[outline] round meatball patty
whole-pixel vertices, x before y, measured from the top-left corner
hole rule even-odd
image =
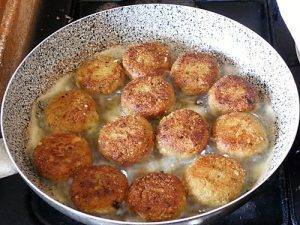
[[[147,77],[143,78],[138,78],[128,83],[123,90],[121,97],[121,103],[123,111],[127,114],[138,114],[146,118],[155,118],[165,114],[172,108],[175,102],[175,96],[173,88],[170,84],[161,77]]]
[[[72,201],[76,207],[81,211],[92,214],[105,214],[112,213],[119,208],[125,197],[128,188],[128,184],[126,176],[118,170],[113,167],[106,165],[102,165],[100,166],[93,166],[85,168],[79,171],[74,175],[73,180],[70,191]]]
[[[223,205],[238,197],[241,193],[243,189],[245,182],[245,172],[241,165],[236,160],[226,157],[219,155],[212,154],[210,155],[202,156],[198,158],[195,162],[188,167],[185,172],[185,181],[188,188],[189,194],[194,198],[201,204],[212,207],[215,207]]]
[[[251,114],[239,112],[234,113],[226,114],[219,117],[213,126],[212,132],[212,136],[215,142],[217,147],[221,152],[240,158],[246,158],[263,152],[268,146],[268,139],[266,131],[259,119]]]
[[[202,117],[201,115],[192,110],[186,109],[180,109],[166,116],[160,121],[156,138],[157,142],[157,147],[161,154],[168,156],[174,156],[180,158],[184,158],[189,157],[198,153],[205,149],[207,145],[209,138],[209,127],[206,121]]]
[[[80,65],[76,72],[76,76],[75,77],[77,85],[91,93],[96,94],[110,94],[116,90],[116,89],[124,84],[125,77],[125,73],[123,69],[118,60],[109,56],[97,56],[96,58],[86,61]]]
[[[39,174],[44,177],[52,181],[62,181],[66,180],[77,170],[83,167],[88,166],[92,164],[92,154],[87,141],[83,138],[73,134],[51,134],[42,139],[42,140],[36,147],[33,156],[33,161],[36,168]]]
[[[233,112],[246,112],[254,110],[259,100],[258,92],[257,92],[256,88],[252,85],[244,78],[236,76],[229,75],[223,77],[215,83],[209,92],[208,98],[208,102],[210,107],[214,114],[223,114]]]
[[[178,58],[173,65],[171,71],[171,75],[173,79],[175,86],[179,87],[185,94],[190,95],[198,95],[203,94],[208,92],[208,91],[218,78],[220,74],[218,63],[216,59],[211,55],[206,53],[192,52],[188,52],[178,57]]]
[[[128,116],[121,117],[112,122],[108,123],[104,125],[100,132],[98,140],[99,150],[102,155],[107,159],[124,166],[128,166],[140,161],[147,157],[153,149],[154,141],[153,133],[151,124],[147,120],[140,116],[136,115],[130,115]]]
[[[127,72],[128,72],[132,79],[139,77],[156,76],[163,76],[170,70],[171,64],[171,57],[170,50],[168,46],[157,42],[149,42],[130,46],[123,56],[123,65]]]
[[[81,132],[89,129],[97,125],[99,120],[99,116],[96,110],[96,104],[92,97],[86,93],[80,90],[73,90],[67,91],[59,95],[52,99],[45,110],[45,118],[47,123],[50,127],[52,131],[57,132]]]
[[[181,213],[185,207],[186,203],[186,192],[185,188],[180,180],[175,176],[170,174],[162,173],[150,173],[146,175],[135,180],[130,187],[128,195],[128,202],[130,209],[136,213],[142,218],[147,221],[160,221],[173,219],[179,217]]]

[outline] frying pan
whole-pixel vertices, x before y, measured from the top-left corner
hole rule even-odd
[[[169,44],[176,54],[187,49],[212,52],[222,64],[232,65],[241,76],[245,76],[261,89],[268,93],[270,106],[274,112],[276,121],[275,125],[276,129],[274,145],[261,175],[253,187],[241,196],[233,201],[216,209],[194,216],[170,221],[147,223],[142,224],[198,224],[218,217],[233,210],[246,201],[248,197],[266,181],[280,165],[288,153],[291,147],[296,134],[299,118],[299,99],[297,89],[291,73],[279,54],[262,38],[249,29],[238,23],[223,16],[207,11],[184,6],[155,4],[122,7],[100,12],[83,18],[70,24],[54,33],[46,39],[30,52],[16,70],[9,83],[2,104],[1,127],[5,146],[8,154],[18,172],[31,188],[35,192],[49,204],[63,213],[76,220],[89,224],[138,224],[130,221],[117,221],[94,216],[83,213],[61,203],[54,198],[53,190],[42,182],[33,167],[26,150],[28,139],[27,131],[30,119],[30,114],[33,102],[58,79],[65,73],[73,69],[87,57],[98,51],[117,44],[128,44],[156,40]]]

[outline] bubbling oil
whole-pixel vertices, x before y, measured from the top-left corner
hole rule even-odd
[[[124,168],[114,165],[124,173],[130,184],[136,177],[150,172],[161,171],[174,174],[182,178],[186,167],[192,163],[199,155],[205,155],[211,153],[219,153],[210,139],[207,148],[197,155],[191,158],[185,159],[180,159],[160,155],[156,148],[152,153],[145,161],[137,163],[129,167]],[[55,83],[53,87],[37,99],[32,109],[30,126],[29,132],[28,153],[31,157],[35,147],[45,135],[50,133],[45,123],[44,116],[44,109],[53,97],[65,91],[76,88],[74,78],[74,74],[70,73],[65,75]],[[269,148],[264,153],[246,160],[240,160],[246,172],[246,184],[243,192],[250,190],[258,180],[265,169],[268,158],[271,154],[274,141],[274,125],[275,119],[268,99],[266,95],[261,92],[261,102],[253,114],[260,118],[266,127],[270,143]],[[121,90],[117,90],[116,92],[110,95],[98,95],[93,97],[98,106],[97,110],[100,116],[100,121],[97,127],[81,134],[88,141],[93,153],[93,165],[112,164],[102,158],[97,149],[97,142],[99,130],[105,123],[110,122],[123,115],[120,104]],[[183,108],[187,108],[195,111],[200,114],[211,124],[215,121],[216,116],[211,114],[207,102],[207,96],[188,96],[175,89],[176,99],[174,110]],[[42,178],[40,179],[53,190],[54,196],[57,200],[69,206],[74,207],[70,199],[69,190],[72,181],[58,183],[53,183]],[[102,217],[126,221],[139,221],[139,218],[130,212],[124,202],[114,215],[98,215]],[[211,210],[212,209],[201,205],[188,196],[187,207],[180,217],[187,217]],[[121,60],[126,47],[122,46],[114,46],[95,55],[105,55],[117,58]],[[230,64],[222,63],[221,75],[230,74],[238,74],[237,69]],[[154,131],[159,123],[159,118],[151,121]],[[173,60],[177,58],[177,54],[173,54]]]

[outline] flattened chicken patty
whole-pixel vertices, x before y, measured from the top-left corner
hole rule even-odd
[[[135,180],[130,187],[128,195],[128,203],[131,210],[137,214],[142,218],[147,221],[162,221],[167,220],[174,219],[180,216],[185,207],[186,203],[186,192],[185,188],[180,179],[173,175],[165,173],[150,173],[146,175]]]
[[[245,182],[245,172],[241,165],[236,160],[226,157],[220,155],[210,154],[212,155],[201,156],[192,164],[186,169],[185,176],[185,181],[188,188],[189,194],[197,200],[201,204],[212,207],[215,207],[223,205],[233,200],[238,197],[241,193],[243,189]]]
[[[50,127],[52,131],[57,132],[81,132],[89,129],[97,125],[99,118],[98,114],[96,110],[96,106],[95,102],[91,96],[80,90],[71,90],[63,93],[57,96],[51,100],[49,104],[45,110],[45,118],[47,123]]]
[[[73,180],[70,191],[72,201],[76,207],[81,211],[86,213],[98,215],[99,214],[106,214],[115,212],[123,201],[127,192],[128,188],[128,184],[126,176],[118,170],[113,167],[105,165],[99,166],[93,166],[85,168],[79,171],[74,175]]]
[[[96,58],[87,61],[80,65],[76,72],[76,84],[80,87],[86,90],[91,93],[96,94],[110,94],[116,90],[116,89],[124,84],[125,77],[125,73],[123,69],[118,60],[109,56],[97,56]]]
[[[98,142],[99,148],[99,152],[107,159],[124,166],[128,166],[144,159],[150,154],[153,149],[154,142],[153,141],[154,138],[151,124],[147,120],[140,116],[136,115],[127,116],[121,117],[112,122],[106,124],[100,131]]]
[[[189,157],[196,154],[204,149],[207,145],[209,137],[209,127],[207,123],[200,114],[188,109],[182,109],[173,112],[162,119],[159,124],[158,129],[156,140],[157,140],[157,147],[161,154],[168,156],[175,156],[179,158],[184,158]]]
[[[138,114],[146,118],[155,118],[165,114],[166,113],[171,110],[175,102],[175,96],[173,88],[170,84],[161,77],[146,77],[144,78],[138,78],[128,83],[123,90],[121,97],[121,103],[123,111],[127,114]]]
[[[215,140],[217,148],[222,152],[240,158],[246,158],[263,152],[267,148],[268,144],[268,139],[266,131],[259,119],[248,113],[236,112],[234,113],[226,114],[219,117],[216,121],[213,127],[212,134],[214,140]]]
[[[192,52],[188,52],[180,56],[179,57],[172,66],[171,73],[175,86],[180,87],[181,91],[188,95],[198,95],[203,94],[208,92],[208,91],[218,78],[220,74],[218,63],[216,59],[211,55],[207,53]]]
[[[132,79],[139,77],[156,76],[163,76],[170,70],[171,66],[171,57],[170,50],[168,46],[157,42],[150,42],[131,46],[123,55],[123,65],[127,72],[128,72]]]
[[[210,107],[214,114],[223,114],[233,112],[246,112],[254,110],[259,100],[258,92],[255,87],[251,84],[244,78],[236,76],[229,75],[223,77],[215,83],[209,92],[208,98],[208,102]]]
[[[42,139],[35,149],[33,157],[33,161],[36,168],[39,174],[44,177],[52,181],[62,181],[66,180],[77,170],[85,166],[88,166],[92,164],[92,154],[88,144],[85,139],[80,137],[73,134],[51,134]]]

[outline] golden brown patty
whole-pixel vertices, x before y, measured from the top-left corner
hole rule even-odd
[[[162,173],[150,173],[146,175],[135,180],[130,187],[128,195],[128,202],[130,209],[136,213],[145,220],[150,221],[160,221],[173,219],[179,217],[181,213],[185,207],[186,203],[186,191],[181,181],[175,176],[170,174]]]
[[[125,197],[126,193],[128,189],[128,183],[126,177],[118,170],[113,167],[105,165],[100,166],[93,166],[85,168],[77,172],[74,177],[72,185],[70,190],[71,196],[72,201],[76,207],[81,211],[92,214],[105,214],[114,212],[120,205],[123,201]]]
[[[152,151],[153,147],[153,133],[151,124],[145,119],[143,117],[130,115],[131,116],[127,116],[121,117],[112,122],[108,123],[101,129],[98,141],[100,153],[107,159],[115,162],[124,166],[127,166],[142,160]]]
[[[257,91],[254,86],[250,84],[247,80],[241,77],[229,75],[223,77],[215,83],[209,92],[209,97],[208,102],[210,107],[214,113],[219,113],[223,114],[231,112],[235,112],[252,111],[257,104],[259,99]]]
[[[55,181],[60,181],[67,180],[74,172],[82,167],[92,165],[92,154],[87,142],[82,138],[73,134],[52,134],[42,139],[35,149],[33,157],[34,164],[40,175],[50,180]]]
[[[125,74],[122,67],[119,63],[117,59],[107,56],[99,56],[96,58],[85,62],[76,70],[76,82],[78,86],[92,93],[98,94],[101,93],[105,94],[109,94],[115,91],[119,87],[123,85],[125,78]]]
[[[127,114],[138,114],[146,118],[152,118],[160,116],[164,114],[170,110],[174,104],[175,100],[174,90],[170,84],[161,77],[146,77],[144,78],[138,78],[128,83],[123,90],[121,97],[121,103],[123,111]]]
[[[123,65],[124,67],[130,75],[132,79],[139,77],[152,76],[162,76],[166,74],[166,72],[170,70],[171,64],[170,50],[169,47],[160,43],[152,42],[150,43],[145,43],[132,46],[124,53],[123,58]]]
[[[259,119],[252,115],[248,113],[234,112],[235,113],[226,114],[219,117],[216,121],[213,128],[212,136],[216,143],[218,149],[223,152],[237,157],[244,158],[249,157],[262,152],[267,148],[268,144],[268,140],[266,132],[264,128]]]
[[[181,89],[185,94],[192,95],[197,95],[201,94],[206,93],[218,78],[220,73],[217,60],[211,55],[206,53],[189,52],[180,56],[175,62],[172,67],[171,71],[171,75],[173,79],[175,85]]]
[[[209,136],[209,128],[207,122],[203,119],[201,115],[191,110],[187,109],[182,109],[173,112],[161,120],[158,127],[158,131],[156,139],[157,141],[157,146],[161,154],[169,156],[175,156],[181,158],[189,157],[203,150],[206,146],[208,142]]]
[[[71,90],[61,94],[53,99],[49,104],[45,110],[45,117],[46,121],[52,130],[56,132],[58,131],[63,132],[80,132],[91,128],[98,123],[99,117],[96,111],[96,105],[93,99],[89,95],[82,91],[78,90]]]
[[[225,204],[238,197],[241,193],[243,189],[245,181],[245,173],[242,167],[236,160],[222,156],[212,154],[214,155],[209,155],[200,157],[191,165],[186,169],[185,176],[185,180],[188,188],[189,194],[195,198],[199,203],[207,206],[216,207]]]

